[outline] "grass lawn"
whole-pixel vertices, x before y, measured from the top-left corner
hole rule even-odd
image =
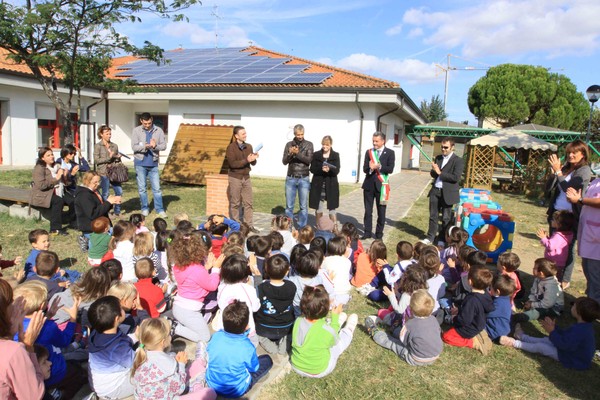
[[[600,365],[597,360],[590,371],[580,372],[564,369],[559,363],[543,357],[531,355],[512,349],[495,346],[491,356],[485,357],[474,350],[445,347],[441,358],[432,366],[424,368],[410,367],[392,353],[376,345],[362,328],[363,317],[375,313],[381,306],[366,300],[356,292],[350,304],[350,312],[359,313],[360,322],[352,344],[341,358],[335,371],[328,377],[314,380],[303,378],[291,372],[275,385],[263,389],[259,399],[273,400],[306,398],[317,399],[466,398],[491,398],[506,399],[537,398],[546,399],[563,398],[598,399],[597,388],[600,383]],[[526,291],[530,288],[533,260],[543,255],[543,249],[535,235],[536,228],[546,226],[545,208],[520,196],[509,194],[494,194],[495,200],[515,216],[517,224],[513,250],[521,257],[525,281],[523,286]],[[48,229],[48,223],[9,217],[0,213],[0,223],[3,228],[0,235],[4,259],[11,259],[18,255],[26,256],[30,248],[26,236],[30,230],[41,227]],[[194,222],[199,222],[205,211],[205,188],[163,184],[164,199],[170,216],[180,211],[188,213]],[[427,227],[428,209],[427,198],[423,196],[415,204],[406,218],[396,223],[397,230],[385,238],[388,248],[393,250],[398,240],[407,240],[413,243],[423,237]],[[284,181],[280,179],[253,178],[256,211],[269,213],[284,206]],[[83,269],[86,264],[85,255],[80,252],[75,242],[76,231],[69,236],[52,238],[51,250],[58,252],[63,267]],[[0,184],[27,187],[31,177],[31,171],[4,171],[0,176]],[[124,207],[129,213],[139,209],[133,172],[130,181],[124,185]],[[580,296],[585,284],[578,260],[572,285],[565,295],[565,303],[570,304],[574,297]],[[542,336],[542,330],[538,323],[523,326],[528,333]],[[558,325],[565,326],[574,322],[570,315],[562,315]],[[341,195],[355,189],[358,185],[341,185]],[[598,343],[600,343],[600,326],[596,325]],[[389,255],[390,262],[396,260],[392,250]],[[151,224],[154,213],[146,221]]]
[[[381,307],[355,292],[349,307],[350,312],[358,313],[360,322],[351,345],[341,357],[335,371],[328,377],[321,379],[303,378],[292,372],[269,390],[263,390],[259,398],[265,400],[309,398],[318,399],[391,399],[395,398],[448,399],[472,398],[497,399],[524,399],[531,398],[548,399],[563,398],[598,399],[597,391],[600,380],[600,365],[597,360],[591,370],[583,372],[567,370],[561,364],[550,359],[495,345],[491,355],[485,357],[475,350],[445,346],[440,358],[434,365],[427,367],[411,367],[402,361],[390,351],[380,347],[372,341],[362,326],[365,316],[375,313]],[[514,238],[514,250],[522,260],[521,268],[526,278],[523,286],[526,291],[531,287],[533,259],[543,256],[543,249],[535,234],[536,228],[546,225],[545,209],[521,196],[495,193],[493,198],[515,216],[518,228]],[[423,195],[413,207],[406,218],[397,223],[397,231],[385,239],[389,249],[394,249],[398,240],[407,240],[413,243],[422,238],[427,228],[428,210],[427,198]],[[567,305],[584,290],[584,281],[579,261],[576,265],[573,284],[564,296]],[[538,336],[544,335],[541,326],[537,323],[524,325],[525,332]],[[558,324],[565,327],[575,321],[570,315],[562,315]],[[600,344],[600,325],[596,324],[596,341]],[[387,251],[390,261],[396,256]]]

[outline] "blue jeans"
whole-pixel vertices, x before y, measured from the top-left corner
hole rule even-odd
[[[261,379],[269,372],[273,365],[273,361],[269,355],[260,355],[258,357],[259,365],[259,369],[255,372],[251,373],[251,382],[249,387],[246,392],[247,392]]]
[[[122,196],[123,190],[121,184],[115,183],[111,183],[107,176],[101,176],[101,195],[104,201],[108,200],[110,186],[112,185],[112,187],[116,196]],[[114,213],[118,215],[121,211],[121,205],[116,203],[113,207]]]
[[[310,184],[309,177],[298,178],[294,178],[287,176],[285,186],[286,194],[286,214],[293,222],[294,218],[294,208],[296,197],[296,193],[298,193],[300,210],[298,216],[298,227],[301,228],[307,224],[308,214],[308,196],[310,188]]]
[[[160,187],[160,183],[158,166],[153,167],[135,166],[138,190],[142,211],[149,211],[147,191],[147,178],[149,178],[154,200],[154,207],[156,212],[160,213],[164,211],[163,205],[162,194]]]

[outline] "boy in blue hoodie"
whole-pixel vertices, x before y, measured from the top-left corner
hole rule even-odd
[[[125,314],[118,299],[113,296],[105,296],[95,301],[90,307],[88,313],[88,318],[93,330],[89,339],[89,356],[90,386],[100,398],[122,399],[133,395],[134,388],[130,376],[135,354],[133,348],[133,339],[118,329],[125,318]]]
[[[208,366],[206,374],[207,385],[216,391],[218,395],[229,398],[235,398],[240,397],[249,391],[255,383],[265,376],[271,368],[273,364],[271,357],[267,355],[257,356],[256,349],[248,337],[249,327],[249,309],[245,303],[235,300],[222,311],[223,329],[213,335],[207,347],[208,359]]]
[[[516,282],[509,276],[504,274],[495,276],[493,283],[491,292],[493,299],[494,310],[487,314],[486,321],[486,330],[490,339],[494,342],[498,344],[498,339],[502,336],[508,335],[511,329],[510,323],[512,312],[512,305],[511,301],[512,295],[516,289]]]

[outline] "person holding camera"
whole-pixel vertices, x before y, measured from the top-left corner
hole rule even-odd
[[[302,228],[307,224],[308,214],[308,196],[310,188],[309,172],[310,166],[313,156],[313,143],[304,139],[304,128],[301,124],[297,124],[294,128],[294,139],[286,144],[284,149],[282,163],[288,166],[285,189],[286,191],[286,214],[291,221],[294,221],[294,209],[296,194],[298,192],[300,210],[298,217],[298,228]]]

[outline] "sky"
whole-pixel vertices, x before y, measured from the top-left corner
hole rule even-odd
[[[190,22],[164,21],[148,15],[142,17],[143,22],[124,25],[119,29],[138,45],[147,40],[167,50],[180,47],[187,48],[242,47],[252,45],[397,82],[417,105],[437,95],[444,99],[445,76],[448,70],[447,109],[450,120],[477,125],[476,119],[468,110],[467,100],[469,88],[485,75],[487,68],[505,63],[526,64],[546,67],[550,72],[566,75],[583,94],[589,86],[600,82],[600,1],[596,0],[443,0],[204,0],[201,4],[184,11]]]

